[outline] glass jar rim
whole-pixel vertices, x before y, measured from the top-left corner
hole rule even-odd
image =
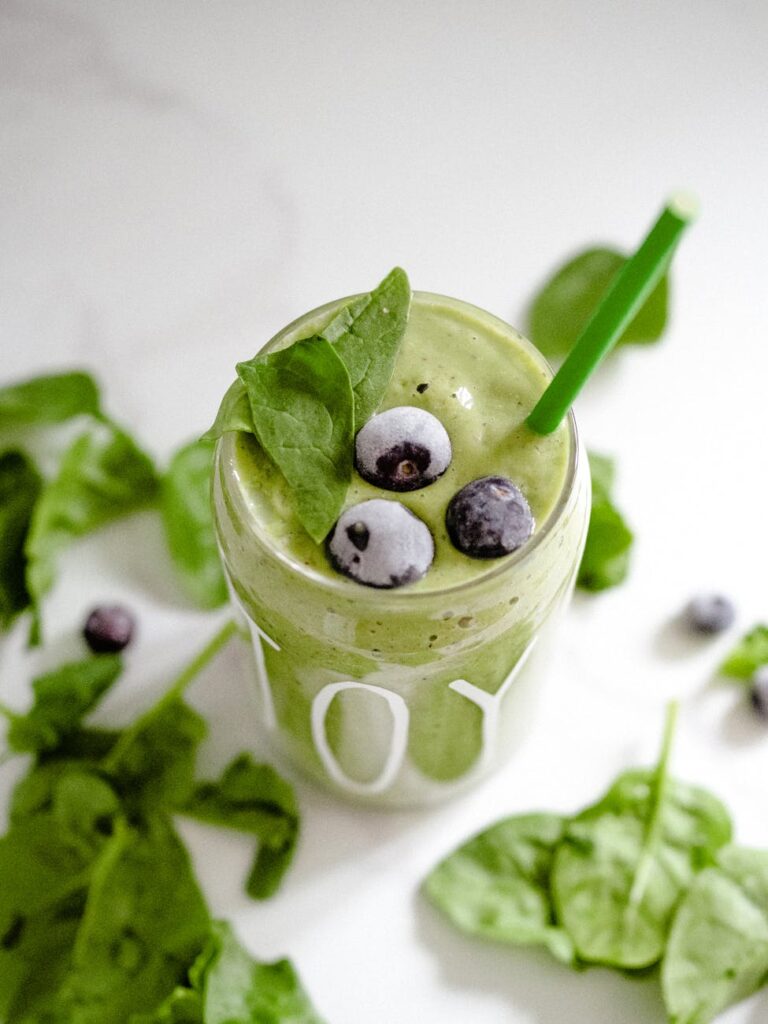
[[[554,531],[568,509],[580,467],[579,436],[572,408],[566,416],[569,444],[568,462],[562,487],[557,500],[541,526],[525,544],[516,551],[498,560],[496,564],[468,579],[442,587],[419,590],[407,588],[379,588],[367,587],[341,576],[335,577],[328,576],[294,560],[287,554],[268,542],[260,531],[249,528],[249,535],[265,554],[279,563],[287,570],[303,578],[314,587],[319,587],[328,594],[379,605],[384,609],[394,609],[397,605],[412,606],[421,602],[463,595],[494,582],[526,562]],[[501,318],[469,302],[433,292],[414,291],[413,295],[423,299],[458,305],[478,313],[496,323],[506,332],[513,331],[531,359],[550,376],[555,372],[539,350],[517,330]],[[359,294],[333,300],[303,314],[284,327],[258,351],[265,352],[280,349],[282,341],[303,323],[317,318],[359,298]],[[217,443],[214,473],[219,474],[222,459],[234,444],[236,431],[221,435]],[[255,521],[249,514],[240,488],[234,489],[239,519],[249,525]]]

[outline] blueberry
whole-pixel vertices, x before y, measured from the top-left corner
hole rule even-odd
[[[374,485],[393,491],[409,491],[427,486],[444,473],[451,461],[452,453],[450,440],[445,429],[438,419],[425,410],[411,406],[400,406],[374,416],[358,431],[355,447],[355,464],[361,476]]]
[[[91,650],[95,653],[116,653],[125,648],[131,640],[134,629],[134,619],[131,613],[121,606],[102,606],[96,608],[89,614],[83,630],[84,637]]]
[[[516,550],[526,542],[533,532],[534,522],[528,503],[519,488],[508,479],[498,476],[487,476],[473,481],[466,485],[451,499],[446,512],[446,526],[452,542],[460,551],[474,558],[494,558],[506,555]]]
[[[432,536],[426,524],[399,502],[381,499],[372,499],[351,507],[343,512],[326,541],[330,561],[336,570],[362,584],[379,588],[394,588],[421,579],[430,567],[434,556],[434,544]]]
[[[685,611],[685,618],[690,628],[695,632],[706,635],[713,635],[723,631],[732,625],[735,619],[735,609],[733,603],[726,597],[720,594],[708,593],[696,596],[688,604]]]
[[[750,698],[753,707],[761,717],[768,718],[768,664],[758,668],[752,677],[751,683]]]

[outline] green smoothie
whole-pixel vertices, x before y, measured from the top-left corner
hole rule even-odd
[[[219,442],[214,487],[219,541],[232,590],[253,635],[263,717],[279,745],[304,770],[343,793],[379,803],[412,804],[445,797],[474,781],[510,752],[515,733],[524,727],[523,708],[546,645],[542,637],[572,589],[586,530],[589,498],[585,460],[580,458],[572,418],[547,437],[534,434],[523,422],[552,377],[550,369],[532,346],[508,325],[464,302],[424,293],[414,293],[409,320],[381,411],[398,406],[419,406],[439,418],[450,438],[454,456],[444,476],[423,489],[392,495],[354,475],[345,507],[373,498],[398,499],[428,525],[435,542],[435,560],[423,579],[395,591],[374,590],[338,574],[298,520],[287,483],[251,434],[228,432]],[[471,558],[454,548],[444,527],[447,503],[467,482],[486,475],[506,476],[521,489],[535,518],[534,536],[515,553],[492,561]],[[269,344],[272,351],[321,330],[342,303],[334,303],[295,322]]]

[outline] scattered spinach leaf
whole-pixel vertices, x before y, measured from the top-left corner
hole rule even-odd
[[[255,763],[248,754],[241,754],[225,769],[220,780],[198,784],[191,798],[181,809],[182,813],[207,823],[253,834],[259,839],[259,849],[246,886],[249,895],[257,899],[267,898],[276,891],[293,856],[298,836],[298,809],[292,786],[269,765]]]
[[[23,715],[5,711],[10,720],[7,739],[10,749],[16,752],[41,753],[59,747],[66,738],[77,730],[82,720],[114,683],[121,672],[122,664],[119,655],[98,655],[76,662],[66,664],[33,680],[34,703],[29,712]]]
[[[756,626],[742,638],[720,666],[720,672],[724,675],[747,681],[753,676],[757,669],[768,663],[768,625],[761,624]]]
[[[402,269],[394,268],[375,290],[354,300],[340,311],[318,336],[332,343],[348,370],[354,395],[354,431],[358,431],[376,410],[381,402],[392,375],[398,350],[407,325],[411,296],[409,280]]]
[[[8,628],[15,616],[29,606],[29,597],[25,579],[26,565],[24,546],[34,508],[42,486],[42,480],[36,468],[25,454],[16,450],[9,450],[0,454],[0,629]]]
[[[466,842],[436,866],[425,880],[424,890],[429,899],[462,931],[488,939],[518,945],[544,944],[559,959],[567,963],[573,962],[573,946],[567,934],[556,925],[550,894],[550,875],[554,853],[563,833],[566,821],[558,815],[540,813],[519,815],[504,819]]]
[[[628,573],[633,534],[620,512],[613,503],[611,494],[614,472],[614,462],[606,456],[590,453],[589,458],[593,492],[588,533],[577,580],[578,586],[588,591],[597,592],[617,585],[624,581]]]
[[[203,1021],[210,1024],[324,1024],[313,1007],[291,963],[285,959],[272,963],[260,963],[254,960],[239,943],[228,925],[222,922],[214,922],[209,946],[190,973],[195,988],[201,993],[203,1004]]]
[[[120,824],[95,865],[82,921],[74,945],[72,968],[62,987],[62,1000],[75,1024],[124,1024],[131,1014],[151,1010],[168,995],[183,976],[207,936],[210,920],[186,851],[166,818],[150,815],[137,829]]]
[[[324,339],[310,338],[268,355],[237,365],[238,374],[246,387],[258,442],[282,473],[292,490],[299,518],[310,536],[319,544],[327,535],[341,510],[351,476],[352,464],[354,401],[349,373],[334,347]]]
[[[0,388],[0,429],[23,426],[61,423],[77,415],[90,415],[96,417],[100,416],[100,401],[98,387],[90,375],[83,372],[68,372],[41,376],[22,382]]]
[[[604,247],[587,249],[567,261],[544,284],[534,299],[529,312],[529,334],[533,342],[549,359],[562,359],[568,354],[615,277],[628,258],[616,250]],[[661,280],[619,340],[618,344],[655,342],[662,336],[667,323],[669,283],[666,274]]]
[[[720,1011],[750,995],[766,983],[768,976],[768,852],[731,846],[721,851],[715,865],[702,871],[694,881],[676,912],[662,968],[661,978],[665,1004],[671,1021],[675,1024],[708,1024]]]
[[[162,480],[161,491],[161,513],[169,550],[186,590],[199,606],[214,609],[226,601],[227,591],[216,544],[210,491],[214,446],[212,442],[196,441],[181,448],[174,455]]]
[[[155,498],[158,481],[151,460],[124,431],[112,424],[100,423],[76,439],[63,457],[56,477],[45,486],[35,508],[25,547],[28,562],[26,584],[36,613],[31,639],[34,644],[40,640],[39,608],[41,600],[54,581],[56,561],[60,552],[72,541],[118,517],[142,507]]]
[[[731,840],[731,821],[723,805],[710,793],[669,778],[668,765],[675,714],[669,713],[659,762],[653,771],[633,770],[620,775],[601,800],[570,820],[556,853],[552,873],[552,891],[558,919],[572,939],[579,959],[629,970],[644,969],[659,961],[664,951],[674,909],[700,868],[713,859],[717,850]]]

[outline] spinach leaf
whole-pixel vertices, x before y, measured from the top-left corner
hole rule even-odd
[[[13,751],[38,753],[52,750],[60,745],[65,738],[76,731],[85,715],[92,709],[120,675],[122,664],[119,655],[98,655],[76,662],[66,664],[33,680],[34,704],[26,715],[18,715],[5,709],[4,713],[11,719],[6,740]]]
[[[26,563],[24,553],[24,546],[34,507],[42,486],[42,480],[33,463],[20,451],[10,450],[0,454],[0,629],[7,628],[16,615],[28,606],[29,600],[25,579]]]
[[[236,939],[230,927],[225,922],[214,922],[210,943],[190,973],[194,988],[202,994],[204,1024],[252,1024],[257,1021],[261,1024],[323,1024],[310,1002],[290,961],[282,960],[272,963],[259,963],[252,958]]]
[[[614,469],[613,461],[605,456],[590,453],[589,457],[593,491],[588,533],[577,580],[578,587],[595,592],[615,586],[623,582],[628,573],[630,551],[634,538],[620,511],[613,504],[610,493],[613,481]]]
[[[633,770],[620,775],[601,800],[571,819],[556,853],[552,873],[552,892],[558,919],[572,939],[578,956],[583,960],[631,970],[646,969],[662,957],[675,907],[697,873],[731,837],[731,823],[726,810],[715,797],[703,790],[669,778],[668,765],[675,714],[674,705],[668,716],[660,760],[653,771]]]
[[[561,266],[545,283],[534,299],[529,312],[529,334],[533,342],[548,358],[557,359],[563,358],[568,354],[615,277],[628,259],[621,253],[611,248],[592,248],[581,252]],[[618,344],[655,342],[662,336],[667,323],[669,283],[667,274],[661,280],[631,323],[627,327]]]
[[[238,378],[228,389],[222,401],[213,424],[202,437],[202,441],[215,441],[225,433],[233,431],[239,431],[255,434],[255,428],[247,391],[242,381]]]
[[[509,817],[480,833],[461,846],[434,868],[425,881],[424,890],[429,899],[462,931],[488,939],[519,945],[545,944],[557,958],[567,963],[573,962],[573,947],[566,933],[556,925],[549,889],[550,873],[555,849],[563,834],[565,820],[557,815],[538,813]]]
[[[281,471],[293,492],[298,516],[310,536],[318,543],[323,540],[335,522],[342,507],[352,472],[354,400],[348,371],[333,346],[323,339],[311,338],[296,343],[286,349],[237,365],[238,373],[246,388],[253,416],[256,435],[263,449]]]
[[[203,1014],[203,1005],[199,993],[189,988],[178,986],[152,1013],[144,1014],[133,1014],[130,1018],[130,1024],[205,1024]]]
[[[100,413],[100,403],[98,387],[90,375],[82,372],[68,372],[37,377],[20,383],[0,388],[0,429],[11,427],[59,423],[78,415],[86,414],[98,417]]]
[[[27,586],[36,610],[36,619],[32,633],[32,642],[40,642],[39,603],[54,582],[57,555],[72,541],[118,517],[145,505],[155,498],[157,487],[156,473],[150,460],[124,431],[112,424],[102,423],[76,439],[63,457],[56,477],[45,486],[34,511],[25,547],[27,559]]]
[[[185,802],[192,792],[197,748],[207,732],[206,724],[202,717],[179,698],[162,700],[126,729],[102,763],[102,769],[112,780],[125,801],[132,805],[137,804],[144,808],[150,805],[166,804],[172,806]]]
[[[694,881],[676,912],[662,966],[661,978],[665,1004],[671,1021],[675,1024],[706,1024],[727,1007],[747,997],[768,981],[768,851],[729,847],[720,852],[716,865],[705,869]]]
[[[72,1024],[123,1024],[131,1014],[152,1011],[182,979],[208,934],[209,917],[186,851],[166,818],[152,816],[137,830],[120,824],[96,863],[82,920],[74,946],[72,969],[62,988],[62,1000],[70,1011]]]
[[[187,592],[202,608],[215,608],[226,601],[227,592],[215,538],[210,490],[214,447],[211,442],[197,441],[183,447],[175,453],[163,478],[161,488],[161,510],[163,523],[170,552]]]
[[[721,665],[719,671],[724,675],[747,681],[753,676],[757,669],[768,663],[768,625],[761,624],[756,626],[740,640]]]
[[[226,768],[219,781],[199,783],[192,797],[181,809],[182,813],[207,823],[253,834],[259,839],[259,849],[246,886],[247,891],[253,898],[262,899],[272,895],[278,887],[295,851],[298,834],[298,810],[292,786],[268,765],[255,763],[248,754],[241,754]]]
[[[354,395],[354,431],[358,431],[378,407],[391,379],[398,350],[407,325],[411,298],[410,284],[404,270],[395,267],[370,295],[360,297],[342,309],[318,336],[334,344],[337,352],[347,367]]]

